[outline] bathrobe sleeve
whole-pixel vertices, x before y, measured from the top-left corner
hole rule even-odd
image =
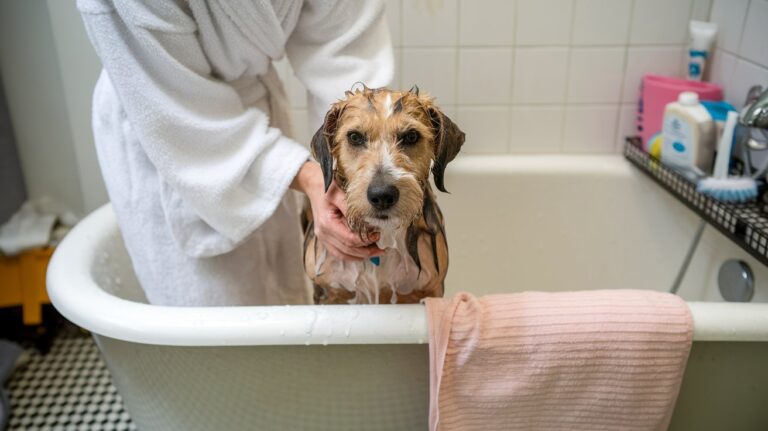
[[[270,127],[267,113],[253,107],[244,106],[234,88],[214,75],[196,33],[197,25],[181,2],[142,2],[117,0],[105,7],[105,2],[83,1],[78,2],[88,33],[128,119],[130,128],[160,176],[161,201],[174,237],[184,252],[195,257],[222,254],[233,249],[273,214],[298,170],[309,156],[305,147],[283,135],[279,129]],[[94,124],[94,133],[99,134],[99,128],[117,126]]]
[[[357,82],[361,82],[372,88],[389,86],[394,76],[394,59],[390,36],[384,13],[384,4],[379,0],[340,0],[336,1],[322,0],[305,0],[299,20],[286,45],[286,53],[297,77],[308,90],[309,119],[311,127],[319,127],[326,112],[332,103],[344,96],[344,91],[348,90]]]

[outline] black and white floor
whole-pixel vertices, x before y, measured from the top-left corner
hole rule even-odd
[[[107,369],[91,337],[65,335],[55,338],[49,354],[43,355],[30,348],[28,362],[13,374],[7,383],[10,397],[11,411],[8,431],[36,431],[49,430],[74,431],[85,430],[92,431],[137,430],[124,409],[121,398],[112,384]]]

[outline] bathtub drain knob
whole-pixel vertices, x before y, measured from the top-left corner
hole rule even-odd
[[[746,262],[736,259],[730,259],[723,263],[719,269],[718,278],[718,284],[721,295],[727,302],[749,302],[752,298],[754,291],[754,280],[752,271]]]

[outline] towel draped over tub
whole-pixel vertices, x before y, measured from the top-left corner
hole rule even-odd
[[[462,292],[452,299],[430,298],[426,300],[429,327],[431,387],[429,431],[534,429],[539,430],[666,430],[670,422],[692,342],[692,321],[688,307],[681,298],[667,293],[627,290],[605,290],[555,293],[532,292],[476,297]]]

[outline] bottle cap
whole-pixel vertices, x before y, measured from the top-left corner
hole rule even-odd
[[[683,105],[697,105],[699,102],[698,94],[694,92],[687,91],[685,92],[681,92],[678,97],[678,102]]]

